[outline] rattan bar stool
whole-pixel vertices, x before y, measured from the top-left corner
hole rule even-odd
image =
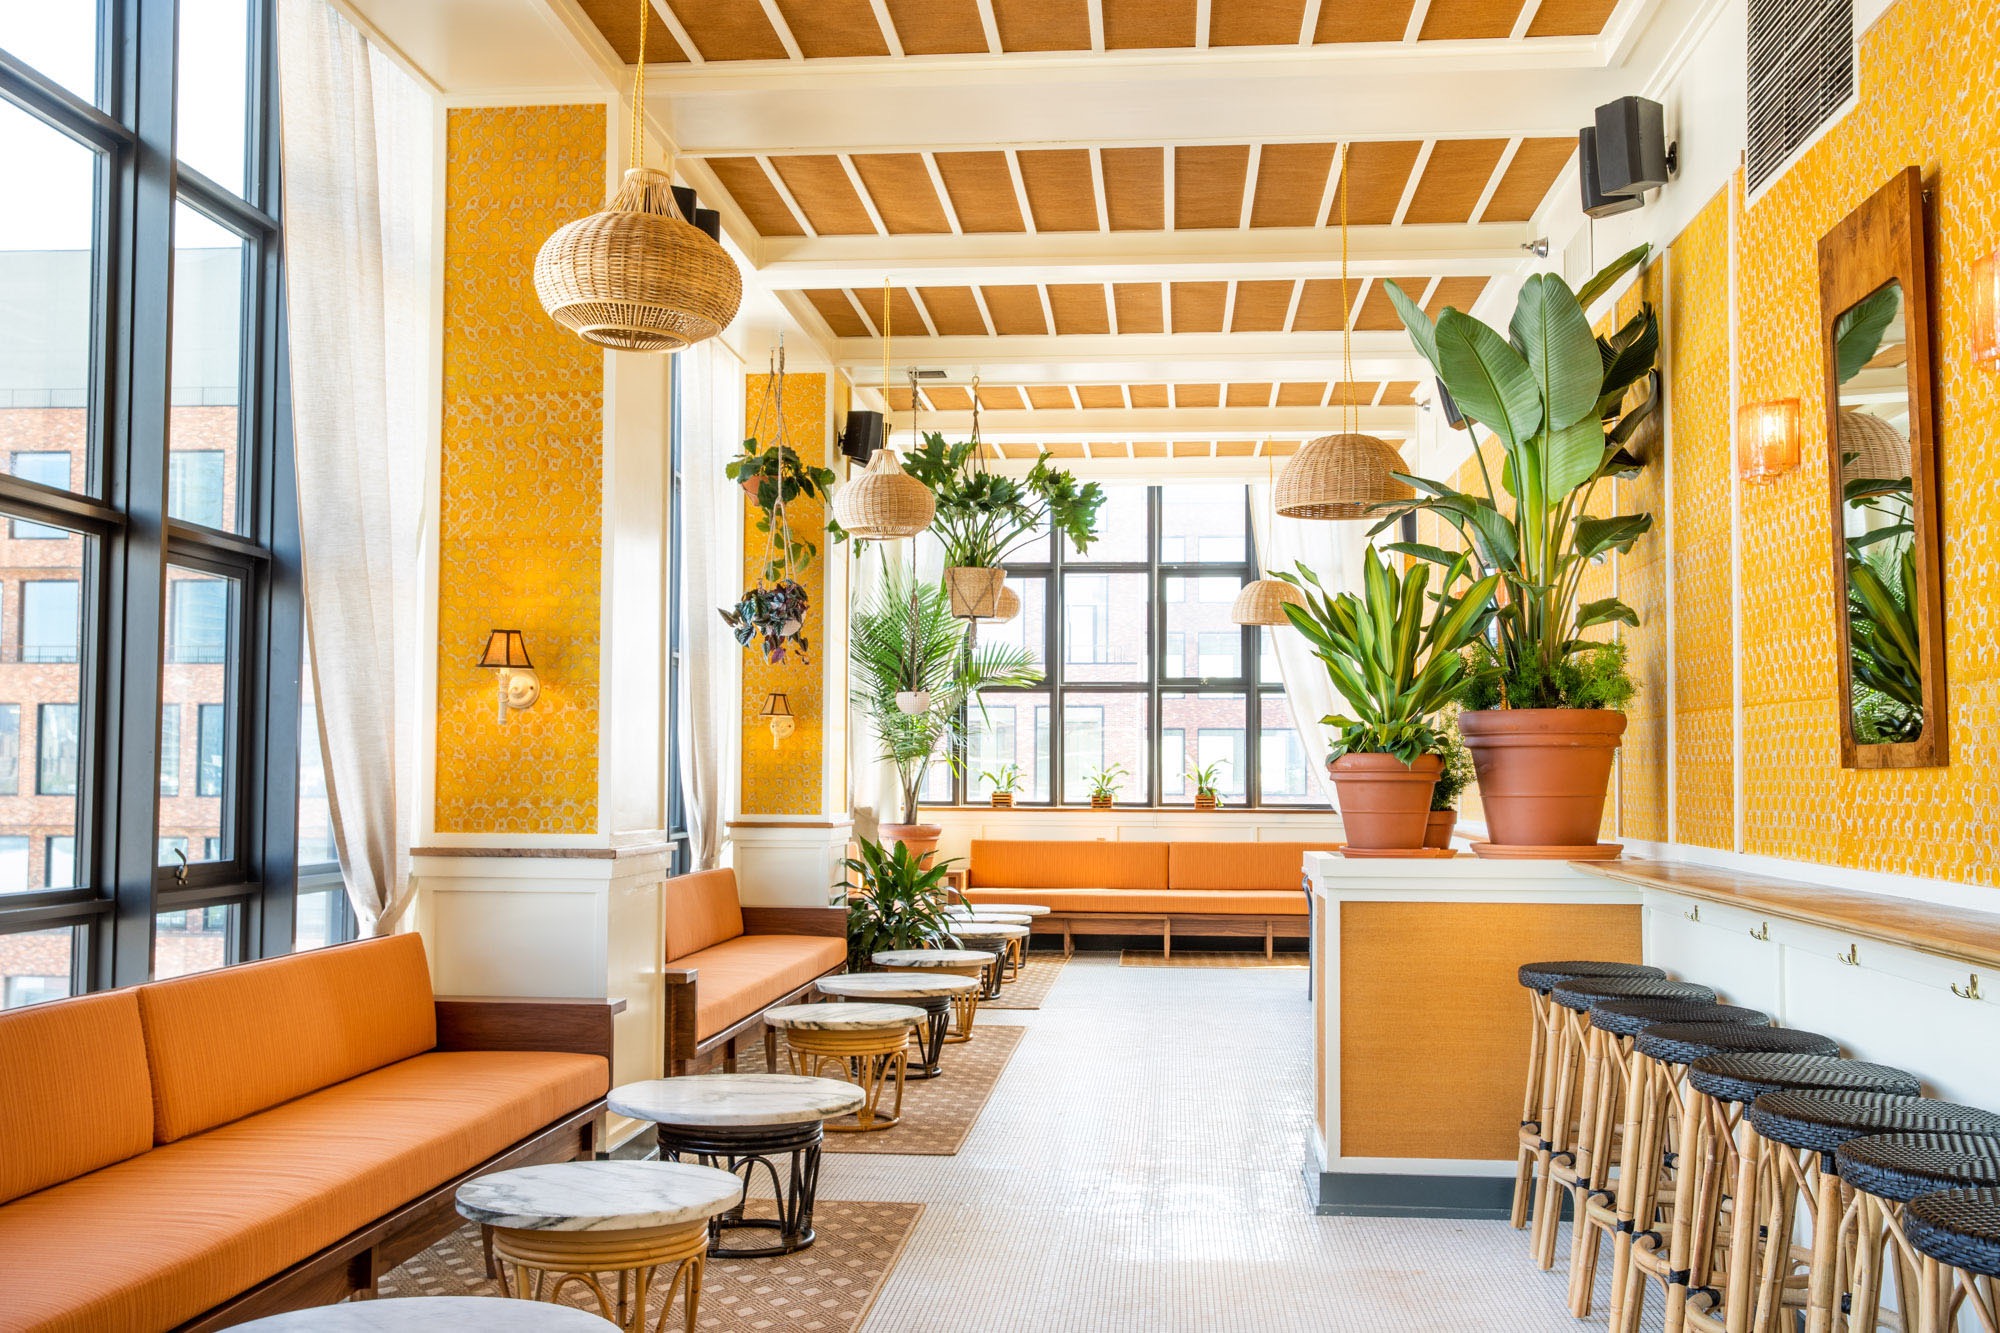
[[[1834,1155],[1841,1180],[1854,1192],[1848,1220],[1852,1223],[1852,1294],[1847,1308],[1849,1333],[1872,1333],[1880,1326],[1882,1305],[1892,1263],[1895,1275],[1897,1327],[1910,1330],[1919,1306],[1919,1256],[1910,1248],[1902,1226],[1904,1207],[1917,1197],[1953,1188],[2000,1187],[2000,1136],[1947,1133],[1900,1133],[1864,1137],[1842,1144]]]
[[[1996,1292],[1996,1280],[2000,1280],[2000,1188],[1974,1188],[1943,1191],[1914,1198],[1906,1207],[1903,1224],[1908,1241],[1923,1261],[1916,1333],[1948,1333],[1959,1326],[1961,1312],[1970,1308],[1985,1333],[2000,1331],[2000,1292]]]
[[[1710,988],[1696,984],[1662,979],[1609,977],[1572,979],[1550,990],[1549,1000],[1558,1017],[1554,1107],[1549,1123],[1549,1148],[1538,1153],[1538,1178],[1530,1251],[1539,1270],[1550,1271],[1554,1265],[1561,1201],[1554,1191],[1559,1187],[1570,1194],[1573,1214],[1587,1185],[1606,1102],[1605,1063],[1623,1059],[1624,1041],[1590,1025],[1587,1014],[1591,1005],[1605,999],[1627,998],[1667,999],[1693,1003],[1714,1003],[1716,996]]]
[[[1527,1227],[1539,1154],[1549,1148],[1542,1127],[1553,1118],[1556,1053],[1561,1043],[1550,1039],[1560,1026],[1556,1011],[1546,997],[1561,982],[1588,977],[1624,977],[1666,979],[1660,968],[1639,964],[1585,960],[1528,963],[1517,970],[1518,981],[1528,992],[1531,1018],[1529,1050],[1518,1138],[1517,1165],[1511,1211],[1511,1225],[1518,1230]]]
[[[1794,1248],[1777,1242],[1791,1234],[1795,1203],[1803,1203],[1811,1229],[1804,1297],[1807,1333],[1830,1333],[1838,1310],[1852,1297],[1840,1242],[1847,1205],[1835,1153],[1842,1143],[1865,1136],[1890,1133],[2000,1134],[2000,1115],[1967,1106],[1925,1098],[1885,1096],[1873,1093],[1780,1091],[1760,1095],[1746,1113],[1776,1167],[1765,1174],[1762,1195],[1753,1214],[1771,1237],[1758,1270],[1754,1328],[1772,1328],[1790,1285],[1797,1259]]]

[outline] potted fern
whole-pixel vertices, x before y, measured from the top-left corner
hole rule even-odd
[[[1014,805],[1015,794],[1022,782],[1022,773],[1019,764],[1008,763],[991,770],[983,770],[979,776],[990,786],[990,804],[997,809],[1010,808]]]
[[[1219,808],[1221,803],[1220,796],[1223,769],[1227,766],[1225,761],[1218,760],[1207,765],[1189,769],[1183,774],[1195,786],[1195,806],[1196,810],[1213,811]]]
[[[1464,745],[1457,726],[1457,708],[1449,711],[1438,728],[1441,743],[1436,750],[1441,766],[1433,792],[1424,845],[1432,849],[1449,849],[1457,818],[1458,805],[1465,791],[1474,780],[1475,772],[1471,755]]]
[[[948,935],[948,872],[955,863],[917,856],[903,843],[879,843],[863,839],[858,846],[858,856],[845,859],[848,914],[848,971],[863,971],[872,966],[873,954],[893,950],[933,947]]]
[[[1113,764],[1094,770],[1084,776],[1091,808],[1095,810],[1108,810],[1114,807],[1117,794],[1128,772],[1123,765]]]

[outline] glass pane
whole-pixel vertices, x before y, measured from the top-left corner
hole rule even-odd
[[[1259,648],[1258,671],[1260,683],[1267,685],[1282,684],[1282,676],[1275,648],[1274,634],[1278,631],[1270,627],[1263,627],[1258,630]],[[1294,629],[1286,632],[1297,633]]]
[[[1248,559],[1247,512],[1244,487],[1219,485],[1180,485],[1162,487],[1162,512],[1160,557],[1163,562],[1217,562],[1242,563]]]
[[[1047,803],[1050,799],[1050,704],[1046,692],[1018,693],[1009,691],[984,694],[984,712],[974,708],[969,719],[968,800],[985,803],[996,788],[987,776],[1010,764],[1017,768],[1016,803]]]
[[[177,153],[181,161],[233,192],[244,194],[249,74],[249,5],[246,0],[179,0],[179,61],[176,118]]]
[[[1219,794],[1226,804],[1245,800],[1247,769],[1247,708],[1243,694],[1189,693],[1163,693],[1161,697],[1163,802],[1192,803],[1196,788],[1190,770],[1219,764]]]
[[[0,704],[0,795],[17,795],[20,791],[20,738],[21,706],[17,703]]]
[[[234,730],[239,585],[235,579],[169,564],[167,637],[163,686],[159,864],[177,865],[183,852],[190,863],[228,859],[237,739]]]
[[[238,530],[239,512],[236,466],[239,454],[245,240],[183,204],[176,208],[174,296],[172,327],[172,403],[169,426],[169,517],[227,531]]]
[[[1081,804],[1089,800],[1090,774],[1113,765],[1123,766],[1124,774],[1119,780],[1118,801],[1129,804],[1146,804],[1148,789],[1147,739],[1148,727],[1148,699],[1144,693],[1066,693],[1063,704],[1063,773],[1062,800]]]
[[[22,0],[0,6],[0,48],[86,101],[96,102],[99,25],[97,0],[65,0],[52,4],[33,4]]]
[[[76,878],[73,853],[80,781],[82,680],[79,661],[82,638],[80,580],[86,556],[84,536],[65,530],[12,522],[0,526],[0,566],[14,583],[0,592],[0,753],[0,803],[0,892],[72,887]],[[20,527],[34,529],[32,536],[16,536]]]
[[[79,583],[73,579],[32,579],[21,583],[20,660],[25,663],[76,663],[80,652],[80,606]]]
[[[1262,802],[1267,803],[1318,803],[1322,794],[1310,768],[1310,762],[1294,725],[1293,714],[1286,696],[1280,692],[1266,692],[1261,697],[1259,770]]]
[[[1085,554],[1078,554],[1073,545],[1065,544],[1065,560],[1074,563],[1143,563],[1147,560],[1148,524],[1148,488],[1136,485],[1110,485],[1105,487],[1107,497],[1097,515],[1097,539]]]
[[[239,904],[228,904],[161,913],[156,916],[154,977],[160,979],[212,970],[225,965],[232,960],[240,912]]]
[[[933,760],[926,769],[924,778],[920,788],[920,804],[927,806],[950,805],[954,799],[953,775],[949,758],[940,757]]]
[[[330,866],[337,860],[312,676],[307,670],[302,681],[297,864],[301,867]]]
[[[1018,564],[1048,564],[1051,559],[1051,544],[1049,540],[1049,526],[1044,520],[1022,536],[1003,555],[1003,563]]]
[[[94,326],[93,276],[98,160],[95,152],[6,102],[0,102],[0,143],[6,144],[11,203],[0,211],[0,387],[0,437],[10,451],[10,472],[50,485],[82,487],[89,438]],[[10,526],[14,537],[47,536],[52,530],[18,522]],[[0,18],[0,46],[10,49],[5,28],[20,20]],[[65,6],[18,6],[23,14],[64,9]]]
[[[340,941],[343,933],[345,912],[344,890],[337,886],[323,889],[301,891],[297,897],[294,946],[295,952],[315,949]]]
[[[79,927],[60,927],[42,930],[0,935],[0,1008],[10,1009],[70,995],[74,953],[78,944]]]
[[[1003,645],[1028,651],[1039,669],[1046,666],[1046,603],[1048,580],[1044,575],[1027,576],[1010,573],[1005,586],[1014,592],[1020,602],[1020,611],[1006,622],[981,621],[976,625],[977,643],[981,645]]]
[[[1149,580],[1147,575],[1070,573],[1064,576],[1063,595],[1064,672],[1067,682],[1103,682],[1140,683],[1149,679]]]
[[[1188,678],[1210,680],[1236,680],[1243,675],[1242,629],[1231,621],[1232,604],[1242,585],[1241,575],[1196,578],[1168,577],[1162,581],[1165,604],[1165,656],[1161,668],[1162,678]]]

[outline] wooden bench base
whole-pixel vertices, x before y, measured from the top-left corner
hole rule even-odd
[[[1276,939],[1308,939],[1310,918],[1304,915],[1193,914],[1052,913],[1033,919],[1030,930],[1036,934],[1061,934],[1065,958],[1074,952],[1074,936],[1114,934],[1161,935],[1164,956],[1170,957],[1175,930],[1184,935],[1262,939],[1266,958],[1274,956]]]

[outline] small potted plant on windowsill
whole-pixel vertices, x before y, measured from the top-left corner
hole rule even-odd
[[[1432,849],[1449,850],[1457,817],[1457,808],[1465,790],[1474,781],[1475,771],[1470,752],[1464,745],[1457,728],[1457,708],[1448,713],[1439,729],[1440,743],[1435,752],[1441,760],[1439,776],[1432,792],[1431,809],[1427,825],[1424,846]]]
[[[1221,807],[1220,788],[1222,780],[1222,770],[1227,766],[1225,761],[1218,760],[1207,765],[1187,770],[1184,776],[1195,785],[1195,806],[1196,810],[1213,811]]]
[[[1023,781],[1019,764],[1003,764],[994,769],[982,771],[980,777],[991,786],[990,800],[992,807],[998,809],[1013,808],[1016,792]]]
[[[1108,810],[1114,807],[1117,794],[1128,772],[1121,764],[1112,764],[1085,775],[1091,808],[1095,810]]]

